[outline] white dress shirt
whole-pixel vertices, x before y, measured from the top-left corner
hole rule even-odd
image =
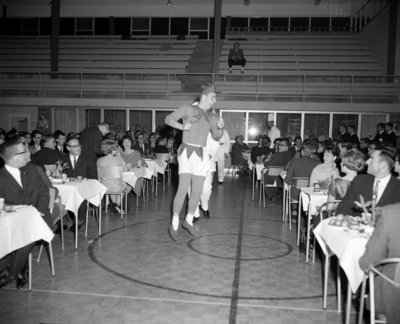
[[[388,183],[390,180],[391,176],[389,173],[389,175],[383,178],[379,179],[375,178],[374,184],[373,188],[374,188],[377,181],[379,180],[379,182],[377,194],[377,198],[376,202],[378,203],[384,191],[385,190]]]
[[[6,164],[5,163],[5,167],[7,171],[8,171],[21,187],[23,187],[22,184],[21,177],[21,173],[19,169],[17,168],[11,167],[10,165]]]

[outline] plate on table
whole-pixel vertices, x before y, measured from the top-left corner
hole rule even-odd
[[[63,179],[53,178],[52,177],[51,182],[56,184],[60,184],[64,182]]]

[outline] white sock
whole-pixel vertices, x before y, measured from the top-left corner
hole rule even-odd
[[[194,215],[192,214],[187,214],[186,219],[187,223],[192,226],[193,226],[193,221]]]
[[[172,220],[172,226],[175,231],[178,230],[179,224],[179,216],[177,215],[173,215]]]

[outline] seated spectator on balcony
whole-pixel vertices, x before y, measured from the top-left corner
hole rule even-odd
[[[329,186],[333,179],[339,177],[339,171],[335,165],[335,161],[337,157],[337,151],[331,146],[325,149],[323,156],[323,163],[318,165],[312,170],[310,178],[310,186],[314,186],[317,184],[320,188],[328,189]]]
[[[385,124],[385,131],[383,135],[383,143],[392,143],[394,148],[396,145],[396,135],[393,130],[393,123],[389,122]]]
[[[58,151],[54,148],[56,148],[56,144],[55,139],[53,136],[47,136],[47,137],[41,140],[41,143],[42,149],[32,156],[31,159],[32,163],[43,168],[43,170],[45,165],[55,165],[57,161],[61,161],[62,159],[62,154]]]
[[[250,150],[248,146],[243,142],[245,138],[241,135],[239,135],[235,137],[235,142],[232,146],[231,155],[231,164],[234,165],[239,166],[239,173],[249,172],[248,171],[249,167],[247,158],[243,155]]]
[[[240,65],[241,67],[241,73],[244,73],[244,69],[246,62],[243,51],[244,50],[240,49],[240,45],[237,41],[232,49],[230,49],[228,59],[229,73],[232,73],[232,66],[235,65]]]
[[[263,161],[272,151],[269,147],[270,143],[270,139],[267,137],[263,136],[259,136],[257,139],[258,141],[257,145],[252,148],[251,151],[251,160],[253,164],[263,162]]]

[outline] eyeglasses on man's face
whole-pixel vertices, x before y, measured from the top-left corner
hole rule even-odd
[[[15,156],[27,153],[27,152],[26,148],[24,151],[18,152],[13,155]]]
[[[68,145],[68,147],[72,148],[81,147],[81,144],[78,144],[74,145]]]

